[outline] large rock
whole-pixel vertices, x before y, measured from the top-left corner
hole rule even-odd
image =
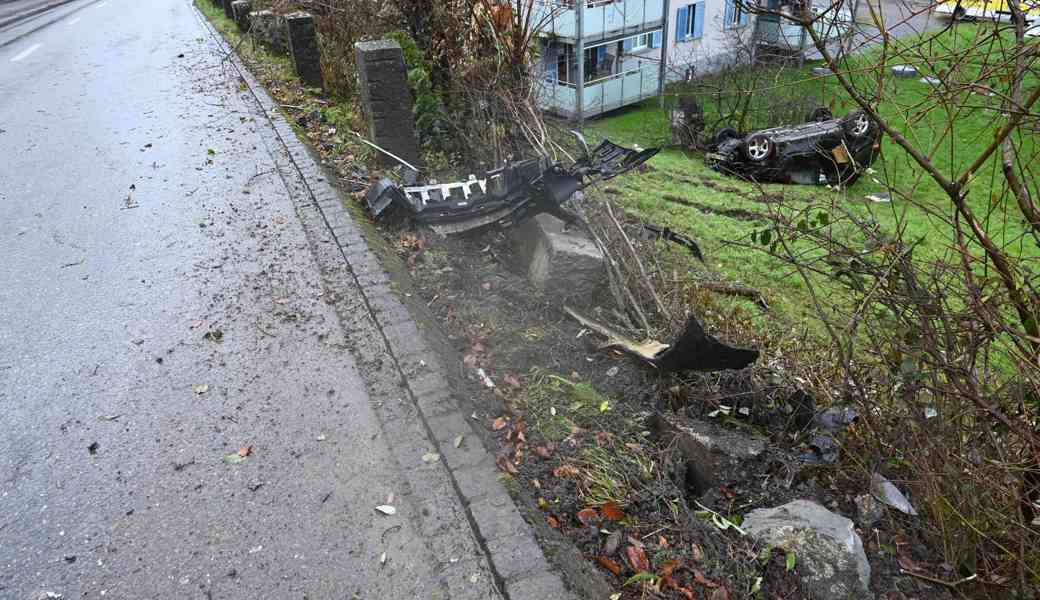
[[[510,232],[510,239],[520,267],[525,270],[530,283],[539,292],[563,302],[586,304],[599,300],[602,293],[607,290],[606,258],[594,242],[580,232],[566,229],[564,222],[555,217],[544,213],[527,220]]]
[[[852,521],[808,500],[797,500],[775,508],[755,510],[746,515],[741,528],[762,543],[782,548],[795,553],[798,567],[805,583],[815,597],[836,600],[873,598],[869,588],[871,572],[860,537],[855,531]]]

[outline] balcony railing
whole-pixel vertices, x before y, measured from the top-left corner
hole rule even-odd
[[[570,118],[590,118],[657,95],[659,90],[660,72],[658,65],[650,64],[641,67],[588,82],[584,85],[580,112],[578,105],[578,89],[573,83],[546,80],[539,92],[539,105],[545,110]]]
[[[594,41],[623,34],[640,32],[653,27],[660,27],[663,22],[664,12],[664,0],[585,0],[580,32],[578,29],[577,6],[576,2],[565,0],[535,0],[535,9],[534,22],[543,24],[542,33],[572,40],[582,38],[590,41]]]

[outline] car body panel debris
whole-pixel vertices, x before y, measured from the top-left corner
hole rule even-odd
[[[635,169],[657,154],[659,149],[634,150],[622,147],[606,140],[568,167],[544,158],[521,160],[489,172],[481,179],[471,175],[468,180],[442,184],[432,181],[422,185],[400,185],[385,177],[371,186],[366,198],[369,211],[378,218],[392,207],[403,209],[418,223],[425,225],[444,235],[454,234],[489,226],[508,228],[541,213],[548,213],[568,222],[576,222],[576,217],[561,206],[577,192],[596,183],[607,180]]]
[[[730,346],[705,333],[699,321],[691,315],[682,334],[672,345],[652,340],[637,342],[607,326],[579,313],[570,307],[565,307],[565,311],[583,325],[607,338],[604,348],[616,349],[639,359],[645,364],[665,372],[685,372],[689,371],[712,372],[730,369],[737,370],[745,368],[756,361],[760,355],[758,350]]]
[[[829,110],[821,108],[813,111],[807,123],[761,130],[742,137],[731,129],[720,130],[715,137],[715,142],[705,159],[708,166],[718,171],[753,181],[782,183],[847,185],[855,181],[873,162],[879,154],[880,129],[863,111],[856,111],[840,119],[832,118]]]

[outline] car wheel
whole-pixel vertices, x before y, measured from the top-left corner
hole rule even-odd
[[[745,143],[745,151],[748,158],[755,162],[761,162],[766,160],[772,156],[776,147],[768,137],[761,135],[752,135]]]
[[[821,122],[833,119],[833,115],[830,109],[826,107],[817,107],[811,111],[807,118],[807,122]]]
[[[847,116],[843,124],[844,129],[847,135],[856,138],[861,138],[867,136],[870,132],[872,128],[872,122],[865,112],[861,111],[857,111]]]
[[[739,134],[734,128],[723,128],[715,133],[713,140],[715,144],[720,144],[728,140],[738,138]]]

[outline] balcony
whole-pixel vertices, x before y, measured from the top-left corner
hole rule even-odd
[[[578,91],[575,84],[546,80],[538,92],[539,106],[544,110],[571,119],[595,117],[612,110],[658,95],[660,71],[657,65],[649,64],[638,68],[629,70],[585,83],[582,97],[581,108],[579,112]]]
[[[535,0],[533,23],[542,23],[541,33],[572,42],[582,38],[587,41],[594,41],[636,33],[652,28],[662,26],[664,15],[664,0],[585,0],[580,31],[578,27],[578,6],[573,0]]]

